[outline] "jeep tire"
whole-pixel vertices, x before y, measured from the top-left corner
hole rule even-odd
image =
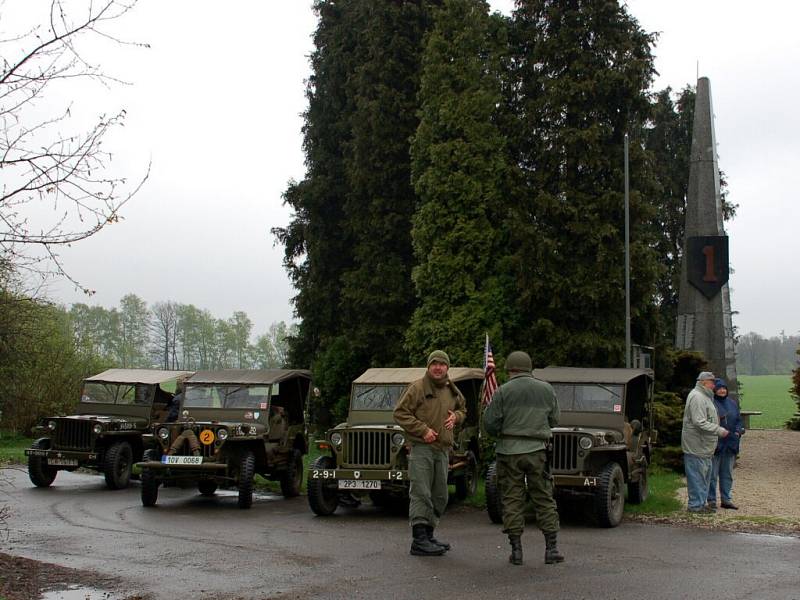
[[[45,457],[37,456],[28,456],[28,471],[31,482],[37,487],[49,487],[55,479],[57,474],[57,469],[47,465]],[[50,440],[47,438],[39,438],[32,444],[31,448],[43,450],[50,448]]]
[[[295,497],[299,495],[302,482],[303,470],[303,465],[302,456],[299,450],[294,449],[288,462],[286,471],[281,475],[280,482],[281,492],[285,498]]]
[[[150,468],[144,467],[141,473],[141,501],[143,506],[148,507],[155,506],[158,496],[159,481],[156,479],[154,471]],[[159,461],[158,451],[153,449],[147,449],[143,455],[143,462],[148,462]]]
[[[624,509],[624,478],[622,470],[618,463],[610,462],[603,467],[598,478],[597,488],[594,499],[594,512],[599,525],[603,527],[616,527],[621,521]]]
[[[456,496],[459,500],[463,500],[474,495],[477,491],[478,477],[478,470],[477,461],[473,452],[468,450],[465,457],[467,464],[463,469],[462,473],[454,478]]]
[[[336,511],[339,502],[337,482],[333,480],[311,479],[312,472],[316,470],[332,470],[336,468],[335,460],[329,456],[320,456],[311,463],[307,480],[307,488],[308,500],[310,507],[315,514],[322,516],[327,516],[332,514]]]
[[[255,454],[251,451],[246,451],[241,457],[239,469],[238,494],[238,506],[243,509],[250,508],[253,501],[253,483],[255,472]]]
[[[487,510],[491,522],[499,524],[502,523],[502,516],[503,512],[501,495],[497,483],[496,462],[492,462],[487,469],[485,484],[485,491]]]
[[[126,441],[118,441],[109,446],[105,454],[103,470],[106,483],[109,489],[115,490],[127,488],[130,482],[133,452],[130,444]]]

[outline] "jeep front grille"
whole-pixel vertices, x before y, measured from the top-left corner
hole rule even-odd
[[[552,440],[553,444],[553,448],[551,462],[551,468],[555,471],[573,471],[577,470],[578,464],[577,458],[578,452],[578,442],[580,435],[573,433],[555,433]]]
[[[392,431],[345,431],[344,436],[344,460],[342,466],[384,468],[390,468],[390,455],[391,437]]]
[[[92,451],[92,429],[94,422],[88,420],[60,419],[56,421],[56,427],[52,437],[52,448],[57,449],[87,451]]]
[[[185,431],[189,428],[194,434],[196,443],[199,447],[201,456],[205,458],[210,458],[215,455],[216,443],[205,445],[200,442],[200,432],[206,429],[210,429],[209,427],[195,425],[188,428],[171,428],[170,441],[168,448],[172,446]],[[194,455],[191,448],[191,444],[185,437],[175,453],[178,456],[190,456]]]

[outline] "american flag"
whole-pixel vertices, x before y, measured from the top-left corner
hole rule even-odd
[[[483,407],[491,403],[492,397],[498,386],[495,370],[495,364],[488,334],[486,336],[484,362],[484,371],[485,375],[484,380],[484,387],[482,401]]]

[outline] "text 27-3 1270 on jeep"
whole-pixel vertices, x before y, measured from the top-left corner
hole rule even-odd
[[[408,500],[408,459],[409,447],[404,430],[394,422],[393,411],[408,384],[422,377],[426,370],[422,368],[371,368],[353,381],[347,421],[328,431],[323,439],[317,441],[318,447],[325,453],[314,461],[309,469],[307,484],[309,506],[315,514],[323,516],[332,514],[340,504],[355,507],[368,497],[374,505],[406,509]],[[450,450],[448,479],[455,487],[456,495],[462,499],[475,493],[479,469],[480,454],[478,441],[479,397],[484,371],[475,368],[451,367],[448,376],[466,398],[467,418],[455,431],[454,447]]]

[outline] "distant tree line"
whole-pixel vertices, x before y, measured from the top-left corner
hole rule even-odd
[[[286,364],[287,340],[295,328],[283,322],[273,323],[266,332],[252,340],[253,323],[245,312],[237,311],[227,319],[217,318],[208,311],[192,305],[165,301],[157,302],[148,307],[146,302],[134,294],[128,294],[121,299],[119,307],[108,309],[101,306],[91,306],[81,303],[73,304],[68,312],[75,333],[76,343],[88,353],[100,357],[104,362],[122,368],[142,367],[186,370],[279,368]]]
[[[782,375],[792,373],[798,365],[797,349],[800,344],[800,335],[786,336],[783,332],[778,336],[766,338],[755,332],[750,332],[738,337],[736,346],[737,368],[738,374],[751,375]]]
[[[75,303],[69,309],[13,291],[9,281],[0,278],[0,428],[26,434],[39,417],[69,411],[78,400],[81,380],[108,368],[158,368],[192,370],[232,368],[273,368],[285,365],[287,350],[286,340],[294,328],[282,322],[273,323],[266,332],[252,339],[252,323],[244,312],[236,312],[228,319],[215,318],[209,311],[185,304],[158,302],[151,306],[134,294],[127,294],[114,309]]]
[[[652,51],[656,35],[644,32],[622,2],[589,0],[518,0],[512,17],[491,13],[485,0],[403,0],[394,2],[316,0],[317,26],[303,132],[307,171],[302,181],[291,181],[283,197],[294,213],[288,226],[272,230],[285,250],[285,264],[297,292],[293,302],[301,323],[290,343],[289,363],[313,368],[317,383],[331,403],[344,407],[351,379],[370,366],[421,364],[431,348],[448,349],[454,364],[482,365],[484,335],[488,332],[500,363],[511,349],[527,350],[537,365],[619,366],[625,363],[624,198],[623,146],[626,133],[630,140],[631,263],[631,306],[633,341],[656,347],[666,366],[673,339],[683,241],[695,90],[650,92],[655,70]],[[736,207],[724,202],[725,218],[733,216]]]

